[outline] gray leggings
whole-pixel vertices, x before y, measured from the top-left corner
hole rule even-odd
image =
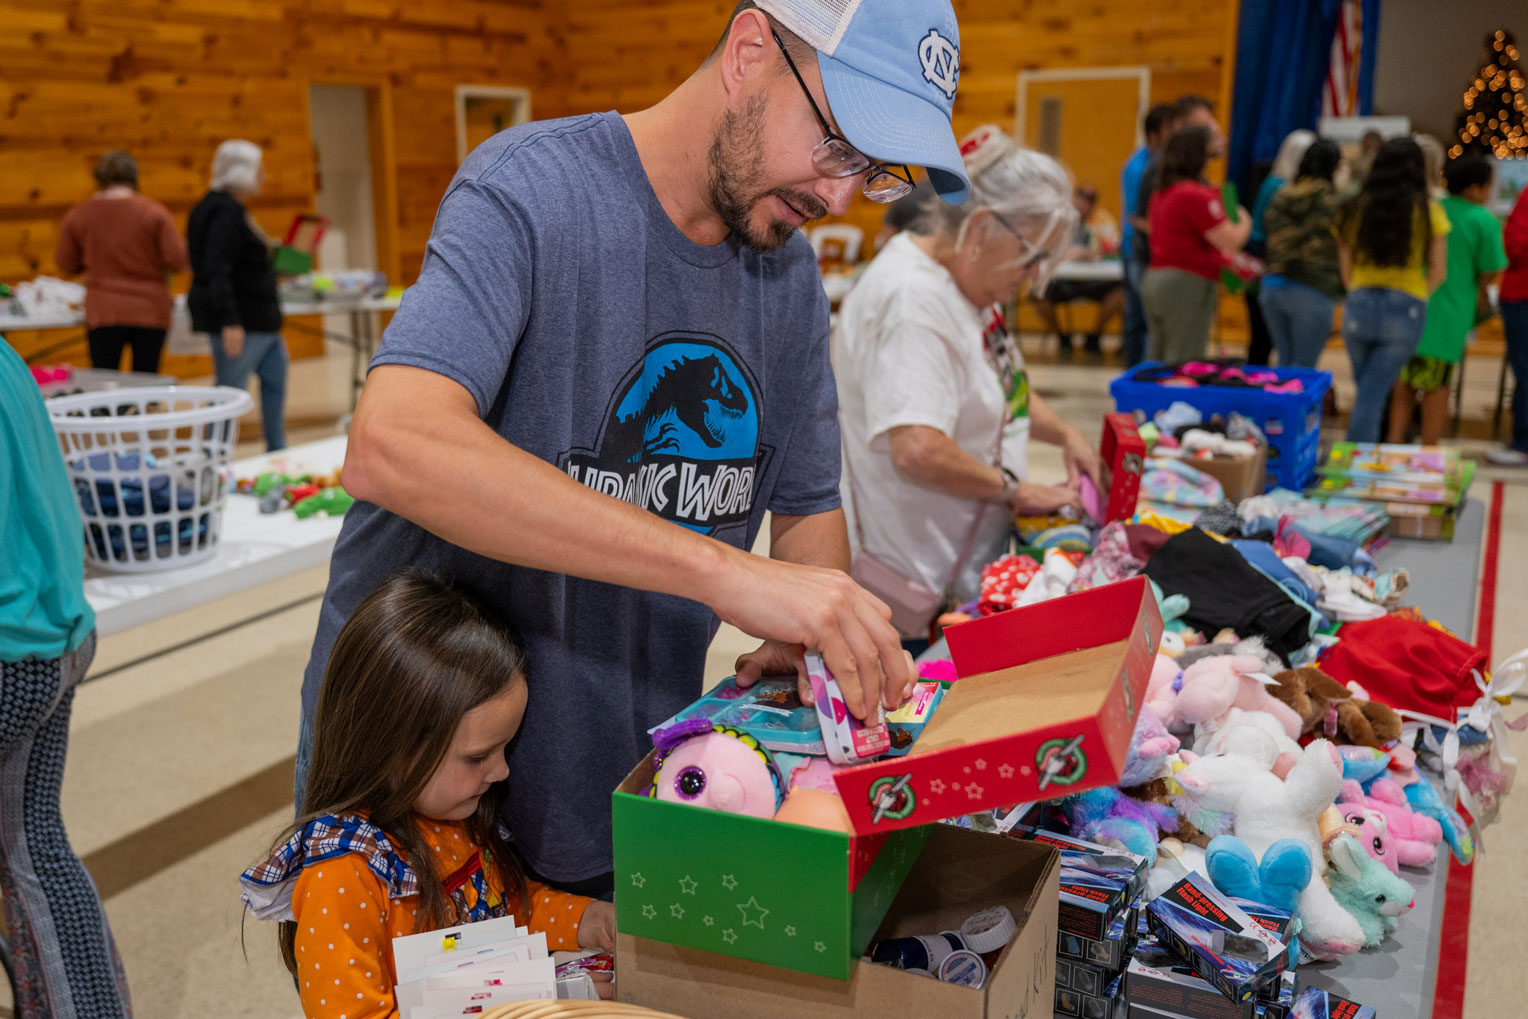
[[[96,888],[69,843],[61,815],[60,802],[70,711],[76,686],[83,677],[95,653],[96,638],[93,632],[77,650],[55,659],[0,662],[0,892],[4,899],[7,934],[15,965],[14,990],[18,1016],[27,1019],[118,1019],[132,1014],[119,957]]]
[[[1217,308],[1217,283],[1191,272],[1175,268],[1150,268],[1142,279],[1141,296],[1148,323],[1148,350],[1150,359],[1171,364],[1200,359],[1205,356]]]

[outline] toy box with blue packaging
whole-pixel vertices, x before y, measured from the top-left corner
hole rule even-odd
[[[1192,872],[1147,905],[1148,926],[1159,941],[1233,1002],[1250,1002],[1271,985],[1275,985],[1288,964],[1289,944],[1276,937],[1222,894],[1205,878]]]
[[[655,754],[643,760],[615,790],[613,808],[617,927],[623,934],[844,980],[849,978],[929,837],[928,822],[1119,782],[1162,628],[1159,609],[1145,577],[1139,577],[951,627],[946,632],[957,676],[908,753],[831,771],[845,816],[837,829],[784,823],[654,798]]]

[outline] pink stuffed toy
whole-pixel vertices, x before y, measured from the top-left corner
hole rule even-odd
[[[1323,825],[1323,842],[1329,851],[1333,841],[1341,834],[1352,835],[1371,858],[1382,863],[1393,873],[1398,874],[1399,861],[1395,841],[1390,835],[1386,819],[1382,812],[1345,798],[1353,791],[1348,786],[1353,786],[1361,797],[1361,789],[1356,781],[1349,780],[1344,783],[1343,798],[1332,809],[1341,821],[1334,821],[1334,827],[1329,832]]]
[[[1402,787],[1390,778],[1379,778],[1372,783],[1367,797],[1357,781],[1349,780],[1344,783],[1339,805],[1351,804],[1373,809],[1384,817],[1389,837],[1394,846],[1396,859],[1399,864],[1411,867],[1427,867],[1434,861],[1437,847],[1443,842],[1442,829],[1437,820],[1411,810]]]
[[[1303,722],[1295,711],[1271,695],[1264,684],[1250,676],[1254,673],[1263,673],[1267,666],[1258,657],[1242,655],[1224,655],[1204,658],[1187,667],[1179,680],[1174,683],[1178,688],[1174,706],[1179,717],[1191,725],[1218,718],[1233,707],[1248,711],[1261,711],[1273,716],[1282,726],[1291,740],[1298,739]]]
[[[1174,658],[1159,653],[1155,658],[1144,703],[1169,730],[1180,730],[1186,727],[1183,720],[1176,710],[1175,703],[1177,694],[1174,685],[1177,677],[1182,670]]]

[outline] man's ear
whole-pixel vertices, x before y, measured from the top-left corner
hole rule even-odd
[[[748,83],[756,82],[773,69],[772,63],[777,58],[777,48],[771,36],[771,26],[766,15],[761,10],[751,9],[741,13],[733,20],[719,56],[719,69],[724,88],[731,97],[752,86]]]

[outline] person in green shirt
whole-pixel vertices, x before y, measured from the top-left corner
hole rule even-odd
[[[13,980],[18,1016],[126,1018],[132,1014],[120,962],[95,885],[69,843],[61,814],[60,797],[74,691],[93,659],[96,642],[94,613],[85,598],[83,530],[79,506],[42,395],[22,357],[0,337],[0,887],[18,979]]]
[[[1432,446],[1440,441],[1448,409],[1450,382],[1454,367],[1464,356],[1467,337],[1472,328],[1489,314],[1488,286],[1495,282],[1507,264],[1501,224],[1484,204],[1490,195],[1493,169],[1483,157],[1471,155],[1452,161],[1444,172],[1449,194],[1440,201],[1452,227],[1447,237],[1447,273],[1443,283],[1429,298],[1423,332],[1416,351],[1394,385],[1387,440],[1393,443],[1404,442],[1418,400],[1421,405],[1421,443]]]

